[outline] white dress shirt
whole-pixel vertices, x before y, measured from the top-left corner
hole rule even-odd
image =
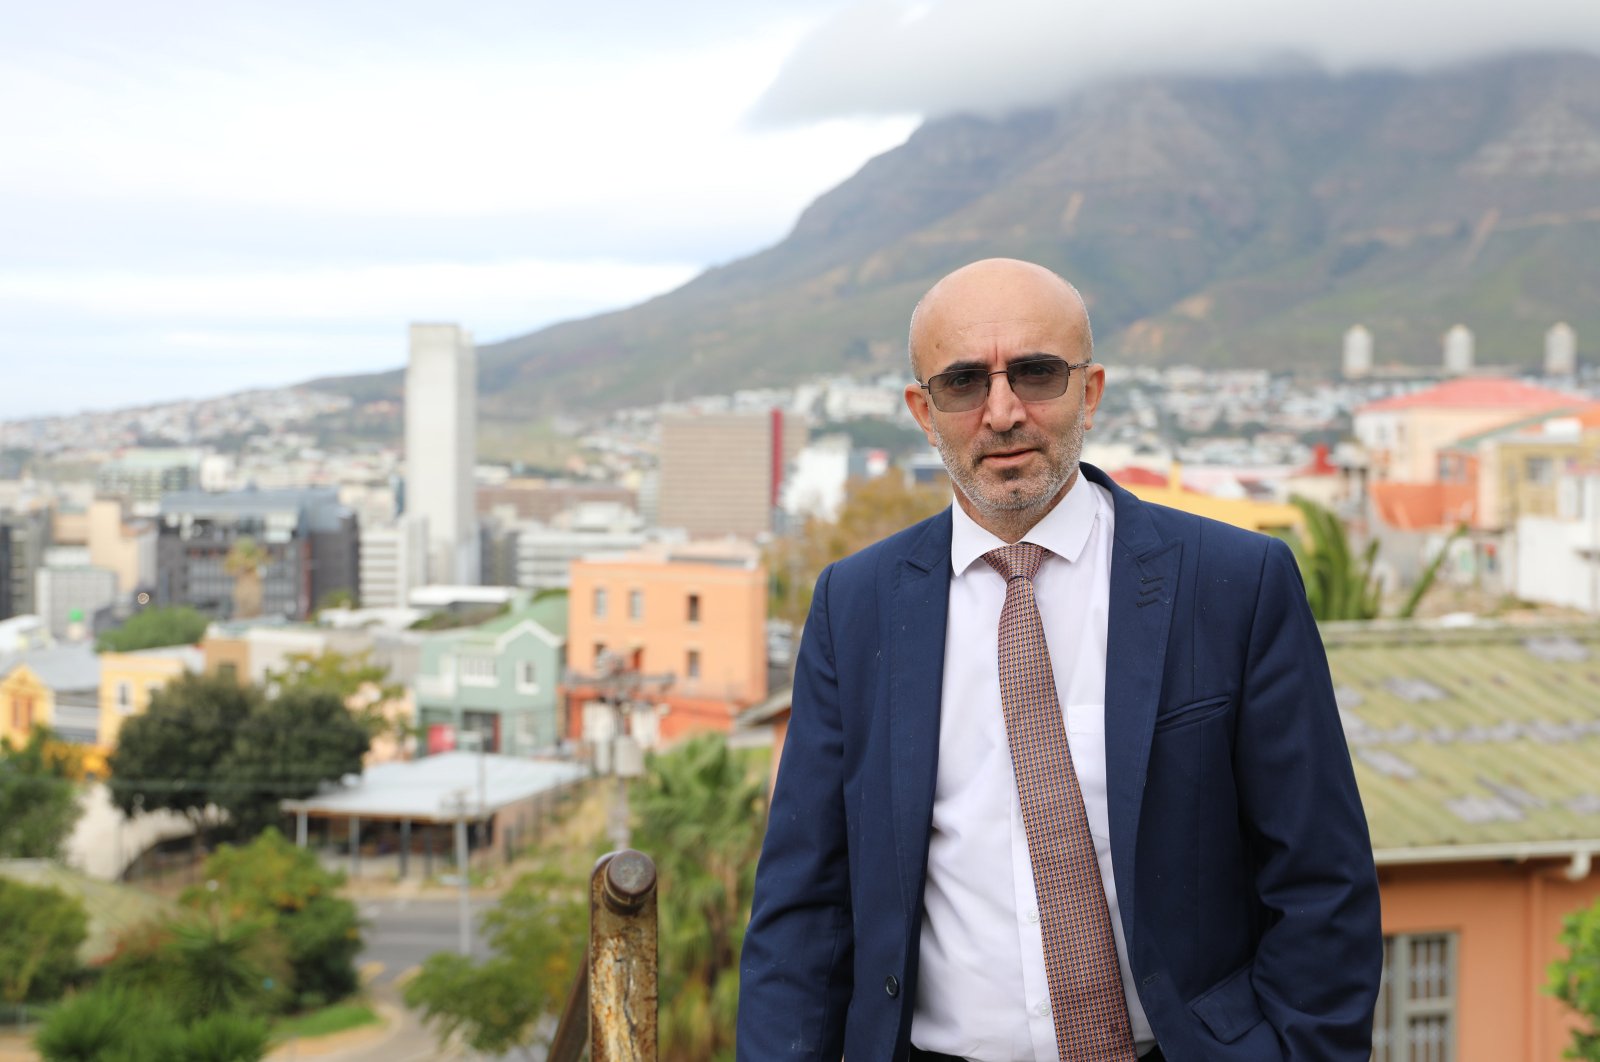
[[[937,769],[920,948],[920,968],[910,1038],[918,1048],[979,1062],[1053,1062],[1057,1055],[1034,880],[1001,705],[998,669],[998,629],[1006,582],[981,556],[1004,543],[955,505]],[[1022,539],[1050,550],[1035,579],[1036,593],[1073,760],[1098,856],[1136,1048],[1142,1055],[1156,1043],[1133,986],[1112,873],[1107,803],[1104,689],[1114,512],[1111,493],[1080,475],[1067,495]]]

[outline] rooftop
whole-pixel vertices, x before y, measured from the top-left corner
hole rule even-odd
[[[478,813],[481,776],[482,808],[488,813],[577,781],[589,775],[584,765],[563,761],[526,759],[462,751],[451,751],[408,762],[371,765],[354,785],[299,801],[284,801],[287,811],[305,810],[316,816],[357,816],[376,819],[431,821],[454,821],[460,798],[466,798],[467,815]]]
[[[1512,378],[1483,376],[1453,379],[1426,389],[1384,399],[1362,406],[1355,410],[1356,414],[1414,409],[1504,409],[1513,411],[1526,410],[1530,411],[1581,406],[1587,404],[1583,398],[1567,393],[1525,384]]]
[[[92,644],[85,642],[59,644],[46,647],[0,655],[0,677],[8,676],[19,666],[27,666],[45,686],[57,692],[99,689],[101,664]]]
[[[1600,625],[1534,626],[1479,624],[1465,629],[1377,623],[1324,625],[1323,634],[1339,707],[1379,862],[1399,863],[1493,853],[1600,850]]]

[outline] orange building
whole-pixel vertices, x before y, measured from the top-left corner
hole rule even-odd
[[[635,734],[646,746],[703,730],[728,731],[736,714],[767,696],[766,615],[767,596],[766,573],[754,546],[732,540],[652,547],[616,557],[582,559],[572,564],[568,620],[568,734],[583,736],[583,707],[605,693],[597,679],[613,668],[644,677],[657,707],[656,734]]]

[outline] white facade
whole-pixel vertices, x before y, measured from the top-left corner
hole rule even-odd
[[[439,583],[476,584],[480,577],[479,539],[475,513],[473,468],[476,442],[476,356],[470,333],[453,324],[413,324],[410,329],[410,356],[407,370],[405,411],[406,459],[405,516],[425,518],[429,535],[428,581]]]
[[[1550,328],[1545,337],[1544,369],[1546,376],[1572,376],[1576,370],[1576,333],[1566,322],[1560,322]]]
[[[1463,325],[1457,324],[1447,331],[1443,338],[1443,367],[1446,373],[1457,375],[1463,375],[1473,371],[1475,356],[1475,340],[1472,332]]]
[[[644,545],[652,537],[646,532],[642,518],[624,506],[612,503],[592,503],[576,507],[562,523],[566,526],[545,526],[531,522],[520,525],[517,530],[515,579],[518,587],[535,590],[566,588],[570,585],[570,567],[573,560],[597,554],[630,552]]]
[[[1373,366],[1373,338],[1369,330],[1360,325],[1355,325],[1345,332],[1343,343],[1342,362],[1342,373],[1345,378],[1352,379],[1364,377],[1371,373]]]
[[[363,528],[360,535],[359,599],[363,608],[396,608],[405,606],[413,589],[427,584],[428,552],[427,520],[420,518],[404,518],[387,526]]]
[[[834,520],[844,501],[850,470],[850,443],[848,437],[840,435],[821,438],[802,449],[784,485],[782,503],[785,512],[798,519],[814,516],[830,521]]]
[[[1518,598],[1539,603],[1573,608],[1600,616],[1600,475],[1564,477],[1560,486],[1559,517],[1521,517],[1516,524],[1514,591]]]

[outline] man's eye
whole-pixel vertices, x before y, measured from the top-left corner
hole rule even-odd
[[[1056,376],[1059,370],[1058,366],[1051,362],[1028,362],[1014,367],[1013,369],[1018,379],[1033,380],[1043,380]]]
[[[982,378],[979,374],[972,372],[958,372],[946,374],[945,381],[946,389],[952,391],[962,391],[969,390],[979,385]]]

